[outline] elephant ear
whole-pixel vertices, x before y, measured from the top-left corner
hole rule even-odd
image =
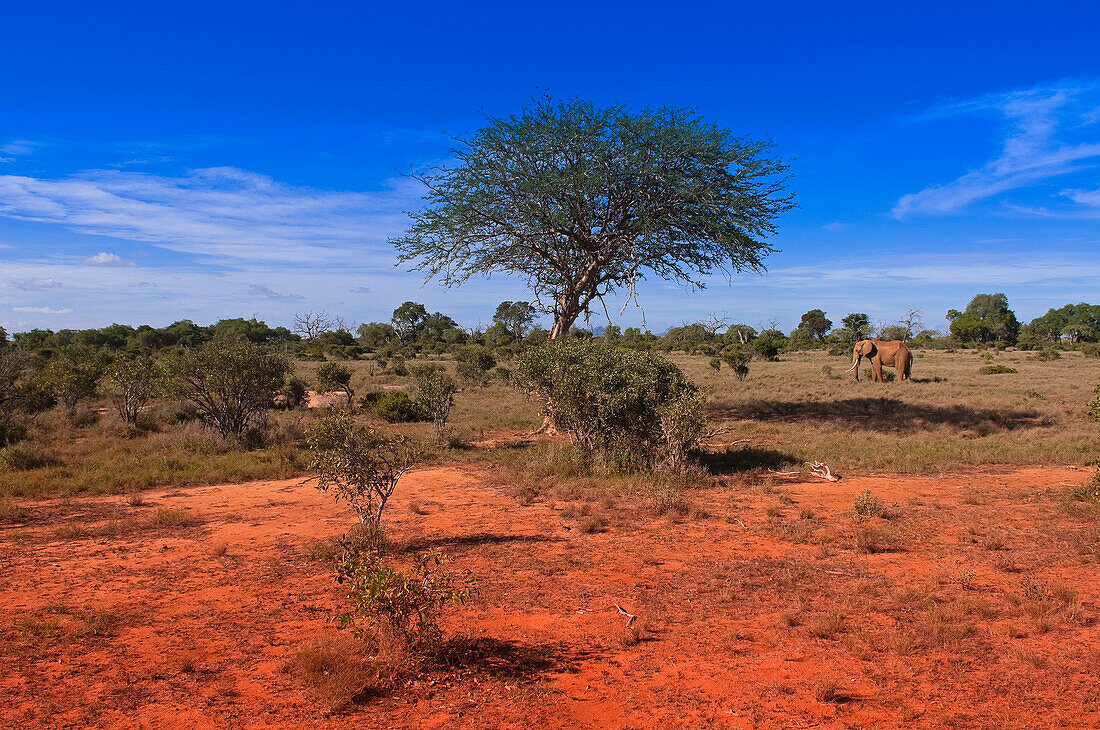
[[[863,356],[868,357],[873,356],[875,349],[875,345],[871,340],[866,340],[861,343],[861,349],[860,351]]]

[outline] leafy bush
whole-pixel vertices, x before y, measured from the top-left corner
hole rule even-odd
[[[1084,356],[1090,358],[1095,358],[1100,359],[1100,343],[1087,343],[1081,347],[1081,351]]]
[[[429,414],[433,423],[437,442],[442,440],[449,415],[454,403],[454,395],[456,391],[456,386],[453,380],[438,366],[426,365],[417,369],[415,373],[417,389],[417,396],[416,403],[425,413]]]
[[[171,365],[171,372],[183,398],[196,406],[203,420],[217,429],[222,436],[233,435],[240,437],[264,419],[291,368],[285,357],[263,345],[236,338],[222,338],[207,342],[195,349],[179,353]]]
[[[722,353],[722,358],[733,372],[739,381],[743,381],[747,377],[749,370],[748,365],[752,358],[752,352],[748,346],[736,345],[726,348]]]
[[[712,357],[709,362],[709,367],[715,371],[715,372],[719,372],[721,367],[721,360],[716,357]]]
[[[48,362],[38,375],[38,380],[70,414],[74,413],[78,404],[93,397],[96,391],[96,387],[105,370],[104,358],[99,352],[86,347],[74,346],[65,349],[62,353]]]
[[[859,494],[854,501],[853,506],[853,511],[857,516],[862,518],[873,517],[880,517],[884,516],[886,509],[878,498],[868,489]]]
[[[1089,403],[1087,412],[1090,417],[1095,420],[1100,421],[1100,384],[1095,389],[1096,398]]]
[[[1053,348],[1044,348],[1034,355],[1036,359],[1042,361],[1053,361],[1061,358],[1061,353],[1057,350]]]
[[[760,358],[766,361],[774,361],[778,359],[779,347],[777,343],[772,339],[767,337],[762,337],[757,339],[753,343],[753,347]]]
[[[352,407],[354,391],[351,385],[352,371],[345,365],[335,362],[325,362],[318,367],[317,374],[317,389],[319,393],[343,392],[346,397],[348,406]]]
[[[543,401],[545,412],[558,428],[568,433],[575,444],[585,450],[624,450],[650,458],[664,452],[665,437],[661,425],[661,411],[686,396],[693,396],[696,390],[678,367],[659,355],[626,349],[597,340],[566,340],[554,342],[530,350],[518,360],[513,379],[517,387],[535,395]]]
[[[979,368],[979,374],[987,375],[1000,374],[1010,374],[1019,372],[1015,369],[1004,365],[989,365]]]
[[[295,409],[300,407],[305,404],[308,390],[306,382],[301,378],[292,374],[284,382],[281,394],[283,397],[285,406],[290,409]]]
[[[111,398],[122,421],[131,426],[136,426],[139,413],[148,403],[159,395],[164,389],[166,375],[164,369],[158,362],[146,357],[118,357],[107,370],[107,377],[112,387]]]
[[[685,391],[673,400],[659,408],[660,427],[664,442],[664,465],[671,470],[681,472],[686,470],[690,462],[691,455],[698,447],[706,433],[707,423],[704,408],[704,398],[699,394]]]
[[[327,492],[332,491],[336,500],[347,502],[355,512],[361,523],[371,522],[379,528],[383,511],[399,479],[412,466],[413,454],[406,440],[399,437],[388,437],[372,427],[356,424],[349,411],[337,410],[329,413],[309,434],[308,443],[313,456],[311,467],[318,475],[317,489]]]
[[[392,423],[417,422],[430,420],[431,416],[419,403],[415,401],[404,391],[397,390],[383,392],[376,397],[371,407],[374,413],[387,422]]]
[[[484,386],[488,384],[488,372],[497,365],[496,360],[489,348],[479,345],[466,345],[455,352],[454,357],[456,364],[456,374],[466,383]]]
[[[410,649],[423,653],[429,653],[439,648],[442,642],[442,633],[439,627],[439,616],[444,606],[464,602],[477,587],[473,578],[458,579],[447,567],[449,560],[446,555],[434,550],[417,557],[408,573],[399,572],[382,562],[378,554],[345,554],[338,568],[337,581],[347,587],[350,610],[337,615],[337,621],[344,628],[349,628],[359,637],[382,631],[403,640]]]

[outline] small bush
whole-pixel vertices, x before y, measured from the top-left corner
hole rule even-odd
[[[514,375],[515,386],[541,398],[546,413],[559,429],[568,433],[575,445],[585,451],[624,451],[638,458],[652,459],[667,455],[665,431],[662,427],[662,415],[682,398],[694,396],[697,391],[676,365],[653,353],[635,351],[594,340],[570,340],[549,343],[527,351],[518,361]]]
[[[867,489],[855,498],[853,505],[853,511],[857,516],[862,518],[875,517],[883,517],[886,512],[886,509],[879,499]]]
[[[685,392],[659,409],[660,428],[664,441],[664,465],[672,471],[683,472],[689,466],[691,454],[696,450],[706,433],[707,421],[704,408],[705,402],[703,397],[696,393]]]
[[[749,364],[753,356],[752,352],[748,346],[735,345],[727,348],[723,351],[721,356],[723,360],[732,371],[739,381],[743,381],[747,376],[749,372]]]
[[[384,509],[399,479],[412,465],[413,455],[408,443],[400,437],[388,437],[371,427],[356,424],[348,411],[334,411],[324,418],[309,434],[309,444],[313,457],[311,466],[318,474],[317,488],[322,491],[332,491],[336,500],[347,502],[354,510],[361,523],[371,522],[379,528]]]
[[[454,403],[454,395],[457,389],[453,380],[439,366],[425,365],[415,370],[417,392],[416,405],[425,413],[429,415],[433,423],[436,441],[442,442],[447,421]]]
[[[495,357],[489,349],[480,345],[466,345],[454,352],[454,359],[456,363],[456,375],[467,384],[483,386],[488,384],[488,373],[497,365]]]
[[[336,392],[343,393],[347,401],[347,405],[351,407],[354,396],[354,390],[351,385],[352,371],[346,366],[337,362],[325,362],[317,368],[317,391],[322,394]]]
[[[1061,354],[1057,349],[1051,348],[1046,348],[1035,354],[1035,359],[1042,361],[1053,361],[1061,358]]]
[[[987,375],[1002,374],[1013,374],[1019,372],[1015,369],[1004,365],[987,365],[978,369],[979,374]]]
[[[1088,358],[1100,359],[1100,343],[1086,343],[1081,347],[1081,351],[1084,356]]]
[[[54,465],[58,462],[44,454],[38,448],[20,446],[8,446],[0,449],[0,471],[27,471]]]
[[[223,337],[203,344],[196,349],[182,352],[172,361],[170,369],[183,398],[191,403],[206,422],[215,427],[222,436],[233,435],[239,437],[264,420],[291,369],[286,357],[261,345],[242,339]]]
[[[719,372],[721,367],[721,361],[718,357],[714,357],[709,361],[709,365],[715,372]]]
[[[1100,504],[1100,472],[1091,482],[1080,485],[1073,491],[1072,496],[1074,500],[1082,502],[1088,502],[1094,504]]]
[[[405,391],[386,391],[379,395],[373,404],[372,409],[375,414],[389,423],[419,422],[431,420],[431,416],[422,406],[411,398]]]
[[[376,635],[379,631],[401,638],[408,648],[421,653],[430,653],[440,648],[443,636],[437,621],[444,605],[464,602],[476,588],[476,582],[471,578],[459,579],[447,569],[448,557],[435,550],[417,556],[409,573],[401,573],[384,564],[378,555],[346,555],[339,564],[336,581],[348,588],[349,611],[337,615],[337,621],[342,627],[351,629],[357,637]]]

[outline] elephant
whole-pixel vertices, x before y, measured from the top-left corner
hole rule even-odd
[[[902,381],[911,380],[912,354],[904,342],[900,340],[887,341],[875,340],[862,340],[854,345],[853,356],[853,365],[847,372],[855,371],[857,381],[859,381],[859,366],[863,357],[867,357],[871,361],[873,382],[882,382],[882,369],[883,365],[896,368]]]

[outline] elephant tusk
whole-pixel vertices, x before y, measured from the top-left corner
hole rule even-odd
[[[858,363],[854,363],[847,371],[844,372],[850,372],[854,370],[858,367]]]

